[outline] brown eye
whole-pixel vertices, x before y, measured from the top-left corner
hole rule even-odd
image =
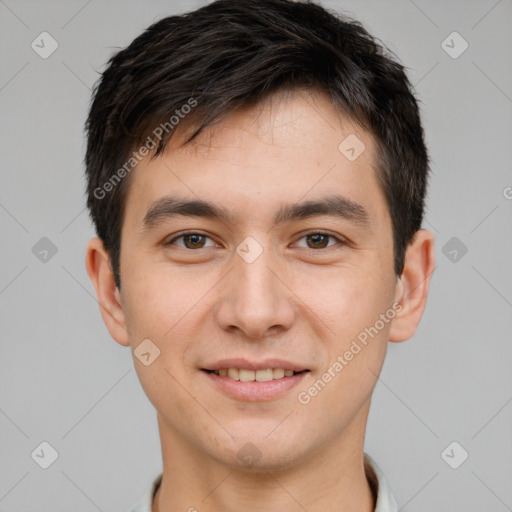
[[[343,243],[342,241],[334,236],[327,233],[319,232],[313,232],[315,233],[310,233],[304,236],[297,242],[297,246],[306,248],[311,249],[322,249],[330,247],[334,245]],[[305,240],[305,244],[303,243],[298,243],[303,240]]]
[[[204,244],[204,241],[205,237],[201,235],[196,234],[193,234],[189,235],[184,235],[183,237],[184,243],[186,247],[191,249],[202,248]]]
[[[189,233],[180,235],[165,243],[166,246],[172,245],[176,245],[182,248],[189,249],[199,249],[207,247],[206,243],[208,239],[212,242],[209,246],[215,245],[211,239],[207,236],[199,233]],[[179,240],[182,243],[178,243]]]
[[[329,240],[329,236],[322,234],[317,234],[319,233],[315,234],[307,235],[308,246],[311,248],[323,248],[327,246]]]

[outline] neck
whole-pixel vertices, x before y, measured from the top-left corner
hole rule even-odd
[[[158,420],[162,447],[163,465],[163,479],[154,499],[152,512],[175,512],[179,511],[202,512],[233,512],[241,510],[245,512],[276,512],[284,510],[292,512],[336,512],[342,510],[346,512],[375,512],[375,499],[365,474],[364,463],[364,435],[369,407],[364,409],[335,441],[330,440],[328,444],[292,464],[261,468],[242,469],[227,465],[198,450],[196,446],[185,442],[159,415]]]

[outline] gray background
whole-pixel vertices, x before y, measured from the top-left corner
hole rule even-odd
[[[112,340],[102,322],[92,286],[84,269],[85,244],[94,233],[84,206],[83,127],[93,85],[109,56],[159,18],[203,5],[203,1],[38,1],[0,0],[0,37],[3,50],[0,71],[1,160],[0,221],[2,238],[0,284],[1,340],[0,349],[0,512],[125,511],[138,499],[162,466],[155,411],[141,390],[129,351]],[[386,1],[332,1],[323,4],[357,17],[396,54],[407,67],[421,99],[425,129],[433,163],[425,226],[436,234],[436,265],[426,312],[415,336],[405,343],[389,345],[388,356],[374,395],[365,448],[382,466],[402,511],[472,512],[512,510],[512,273],[509,266],[512,261],[512,4],[511,0],[449,1],[404,0]],[[42,31],[48,31],[60,46],[48,59],[42,59],[30,46]],[[30,455],[45,440],[59,453],[57,460],[44,471]],[[456,30],[470,45],[457,59],[447,53],[441,43]],[[43,258],[38,241],[48,237],[58,251]],[[446,42],[457,54],[463,41],[451,38]],[[470,457],[455,470],[446,463],[459,464],[464,449]],[[442,453],[453,440],[459,444],[443,458]]]

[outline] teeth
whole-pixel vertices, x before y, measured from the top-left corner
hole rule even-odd
[[[254,370],[240,369],[239,372],[239,377],[240,381],[246,382],[253,381],[255,380],[255,376],[256,372]]]
[[[228,369],[223,369],[215,370],[214,373],[222,377],[226,377],[244,382],[249,382],[254,381],[263,382],[280,379],[284,377],[291,377],[295,372],[291,370],[280,368],[260,370],[241,369],[235,368],[230,368]]]
[[[273,369],[273,378],[275,379],[279,379],[285,376],[285,370],[283,369]]]
[[[265,370],[257,370],[255,373],[255,377],[256,381],[261,382],[269,381],[273,380],[273,371],[272,369],[269,369]]]
[[[239,370],[235,368],[229,368],[228,371],[228,377],[234,380],[239,380]],[[219,373],[220,375],[220,371],[219,369]]]

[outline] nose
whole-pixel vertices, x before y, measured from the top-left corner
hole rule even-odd
[[[224,280],[215,310],[216,320],[221,328],[228,331],[238,331],[243,332],[246,338],[257,339],[263,339],[271,335],[290,329],[293,324],[296,313],[293,301],[293,292],[286,285],[286,277],[278,269],[276,258],[272,258],[268,250],[263,250],[262,254],[254,261],[248,262],[237,254],[233,255],[233,267]]]

